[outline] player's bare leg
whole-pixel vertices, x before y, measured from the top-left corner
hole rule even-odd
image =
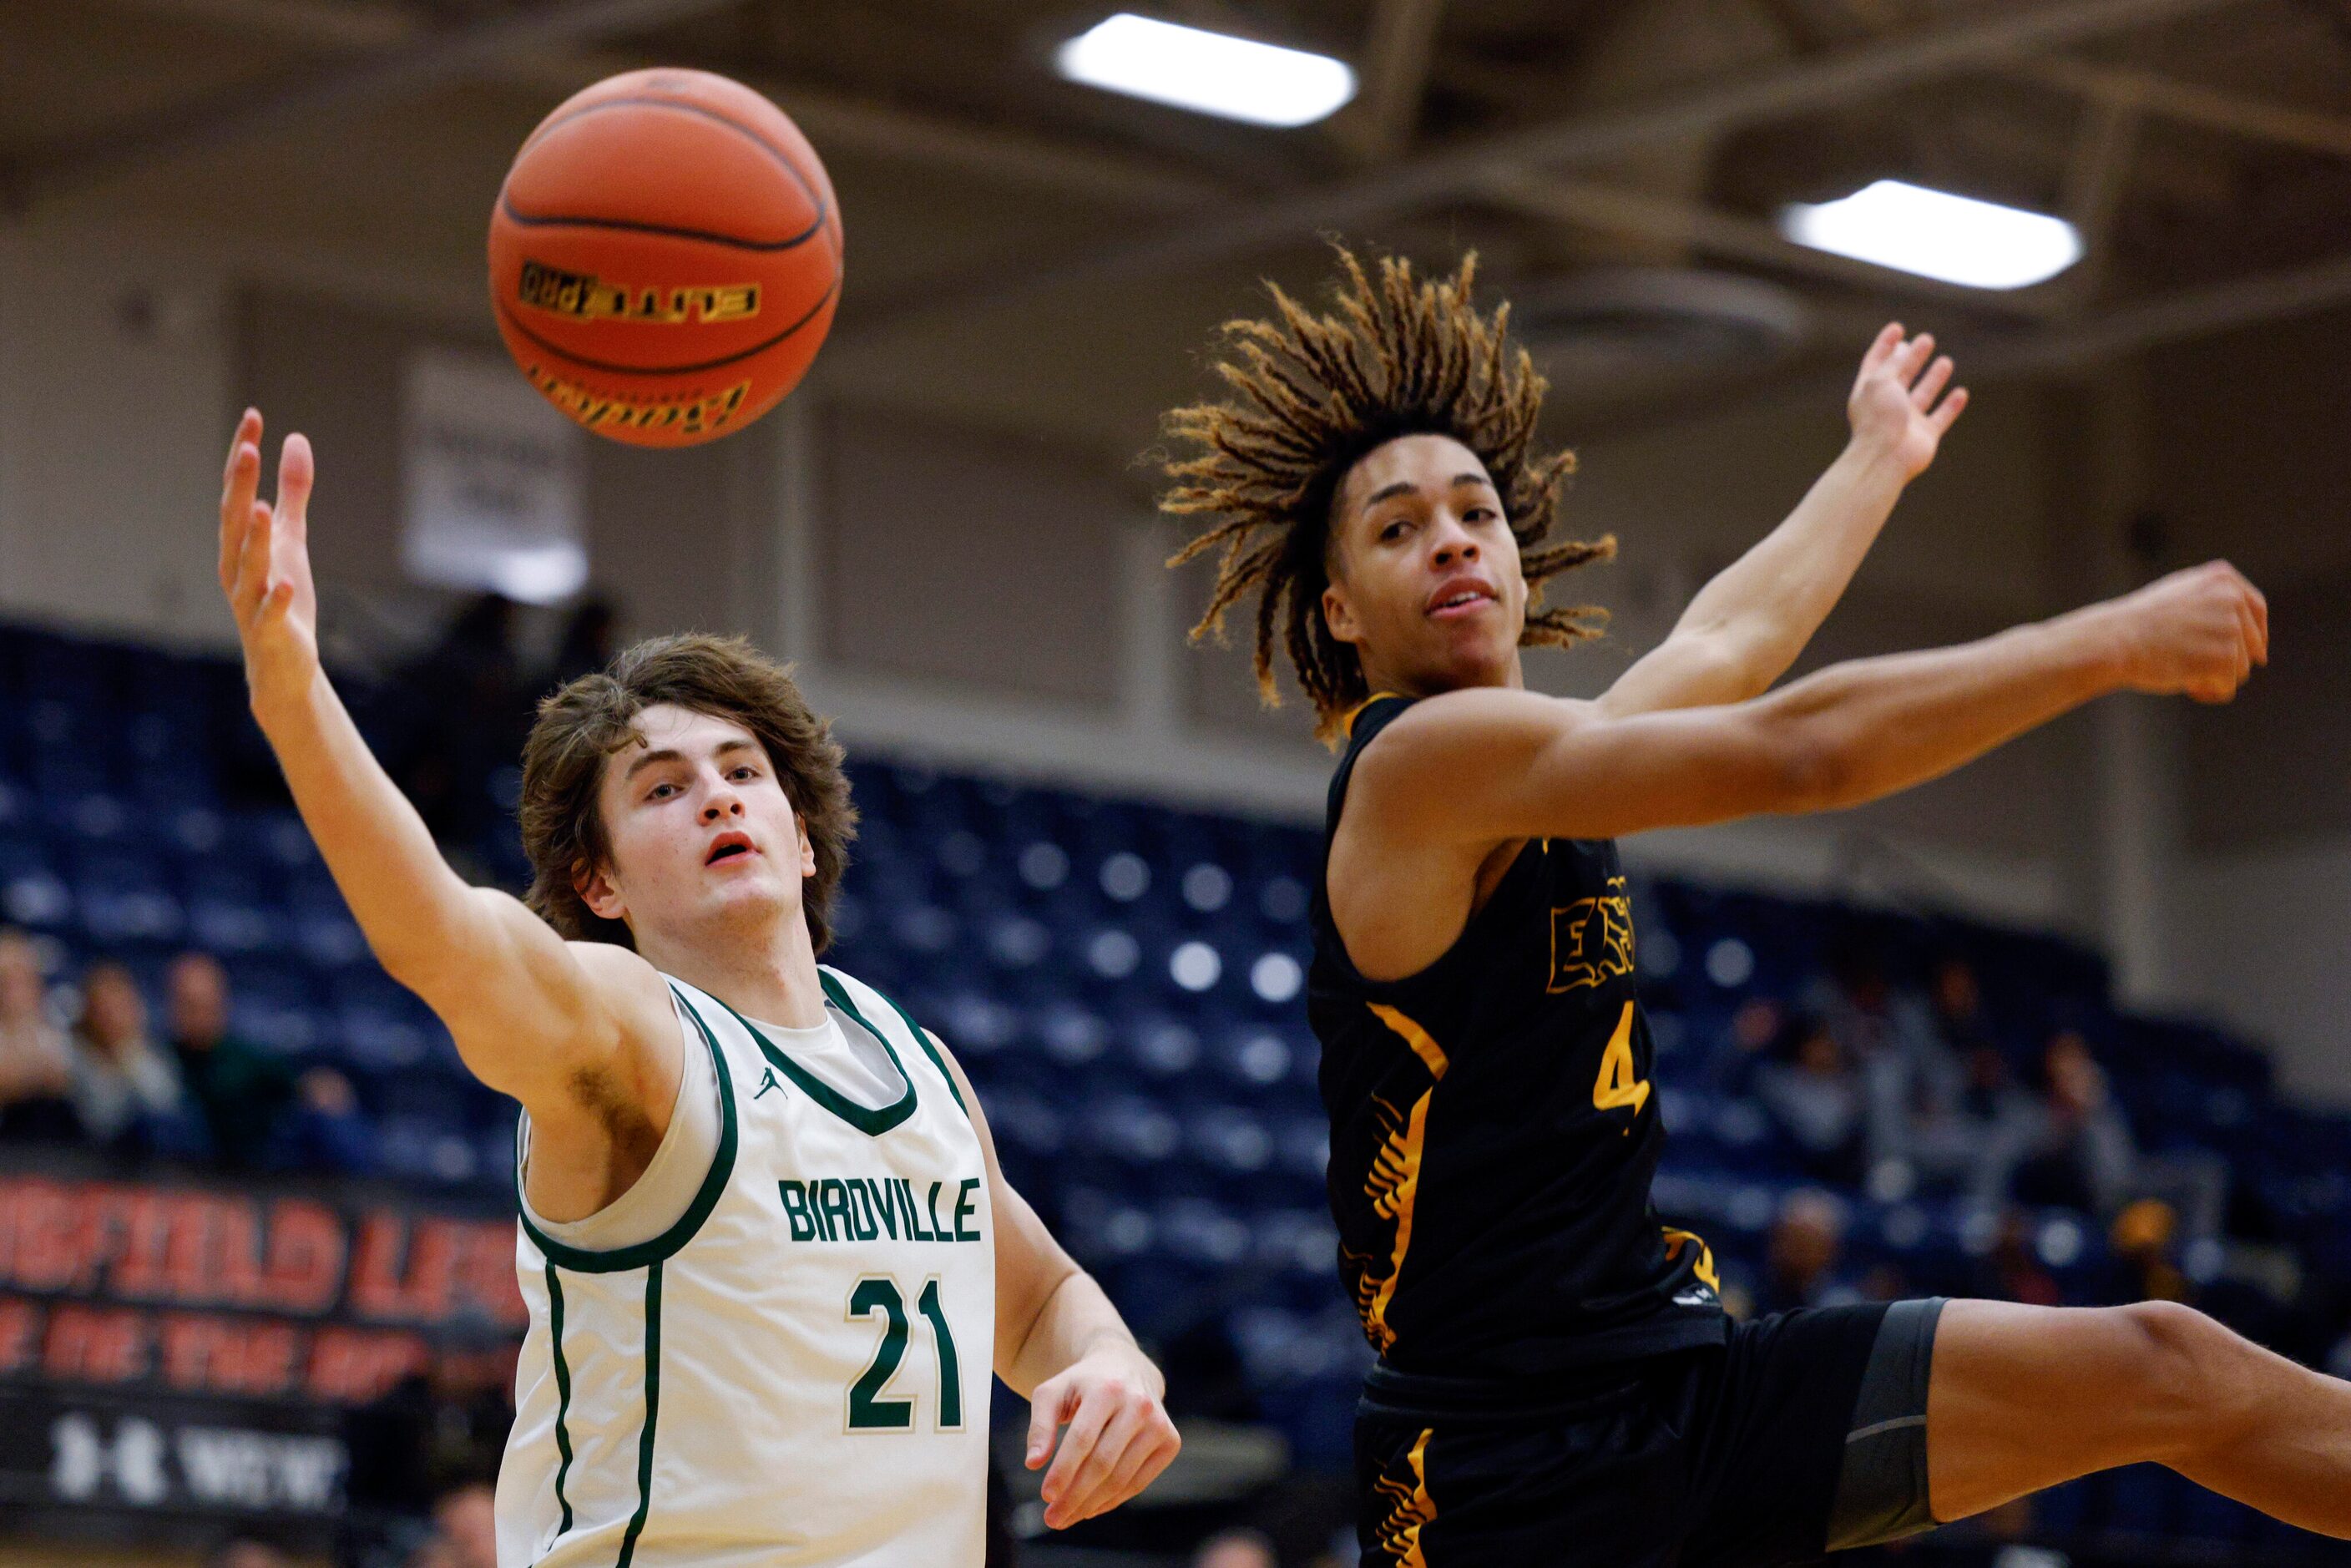
[[[1938,1521],[1956,1520],[2090,1472],[2141,1462],[2163,1464],[2202,1486],[2304,1529],[2351,1540],[2351,1384],[2313,1372],[2246,1341],[2201,1313],[2172,1302],[2148,1302],[2112,1309],[2049,1309],[1980,1301],[1953,1301],[1943,1312],[1935,1344],[1928,1405],[1928,1463],[1931,1507]]]

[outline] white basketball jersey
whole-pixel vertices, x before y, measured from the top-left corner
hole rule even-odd
[[[827,1082],[824,1061],[787,1056],[775,1037],[699,989],[670,979],[689,1049],[711,1052],[722,1116],[716,1159],[682,1219],[653,1240],[605,1252],[583,1251],[549,1238],[524,1214],[517,1263],[530,1321],[517,1368],[517,1414],[496,1490],[499,1568],[717,1568],[979,1567],[984,1556],[987,1442],[994,1338],[994,1227],[981,1146],[953,1081],[927,1037],[883,995],[837,970],[822,970],[829,1013],[843,1030],[862,1030],[881,1041],[904,1092],[887,1105],[861,1104]]]

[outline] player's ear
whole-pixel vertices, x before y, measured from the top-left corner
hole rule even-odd
[[[625,904],[613,883],[608,869],[583,861],[575,865],[572,881],[575,891],[590,912],[601,919],[618,921],[625,919]]]
[[[800,850],[800,871],[804,878],[813,876],[817,872],[812,839],[807,831],[804,819],[795,812],[793,821]]]
[[[1335,577],[1326,585],[1322,597],[1322,612],[1332,636],[1343,643],[1354,644],[1362,641],[1362,633],[1343,584]]]

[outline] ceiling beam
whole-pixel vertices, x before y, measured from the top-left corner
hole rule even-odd
[[[1395,157],[1405,150],[1416,129],[1447,0],[1375,0],[1371,25],[1362,56],[1359,96],[1330,123],[1331,134],[1361,161],[1375,162]]]
[[[2351,254],[2302,266],[2171,293],[2153,299],[2116,308],[2075,326],[1986,347],[1973,354],[1970,371],[1978,380],[2050,373],[2136,351],[2351,303]]]
[[[1410,158],[1354,176],[1186,214],[1143,237],[1073,258],[1042,254],[951,278],[934,279],[870,302],[858,317],[858,331],[872,332],[940,310],[981,308],[1074,285],[1134,281],[1350,226],[1471,191],[1498,170],[1582,162],[1867,96],[2118,29],[2213,8],[2232,0],[2053,0],[2032,8],[1955,21],[1736,80],[1707,84],[1665,99],[1549,122]]]
[[[244,85],[36,153],[11,171],[11,195],[21,204],[47,199],[174,158],[204,151],[314,115],[342,112],[405,96],[471,74],[518,50],[653,27],[735,3],[738,0],[548,0],[533,7],[492,13],[465,24],[421,30],[407,39],[330,68],[298,67],[271,84]]]
[[[1110,204],[1173,211],[1198,205],[1224,194],[1222,183],[1171,165],[1115,155],[1080,145],[918,112],[832,90],[785,82],[748,79],[747,84],[778,100],[819,147],[867,154]],[[402,0],[100,0],[112,9],[256,33],[319,51],[380,50],[413,41],[429,29],[428,17]],[[549,95],[549,104],[606,77],[656,62],[627,50],[540,43],[504,52],[480,63],[478,71]]]
[[[2267,103],[2138,69],[2053,57],[2019,62],[2005,72],[2071,94],[2231,134],[2343,158],[2351,158],[2351,118]]]
[[[2079,262],[2051,287],[2079,312],[2087,309],[2103,291],[2112,270],[2115,231],[2130,178],[2142,118],[2135,103],[2122,99],[2091,99],[2085,107],[2085,111],[2064,175],[2059,207],[2076,230],[2083,251]]]
[[[1574,228],[1595,229],[1685,244],[1714,255],[1856,287],[1963,308],[1972,312],[2047,320],[2055,314],[2055,303],[2036,291],[1992,292],[1949,284],[1799,245],[1783,237],[1771,226],[1749,216],[1614,186],[1544,173],[1506,169],[1479,181],[1479,193],[1524,214]]]

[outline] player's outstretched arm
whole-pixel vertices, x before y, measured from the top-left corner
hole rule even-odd
[[[1165,1377],[1140,1348],[1100,1285],[1062,1249],[1030,1207],[1005,1180],[981,1103],[959,1064],[934,1035],[978,1134],[984,1154],[996,1227],[997,1312],[994,1364],[998,1376],[1032,1405],[1026,1463],[1032,1471],[1051,1463],[1041,1485],[1046,1523],[1057,1530],[1113,1509],[1144,1490],[1176,1456],[1181,1441],[1164,1407]],[[1056,1451],[1055,1431],[1066,1427]]]
[[[1964,387],[1947,392],[1954,368],[1949,357],[1934,357],[1931,333],[1907,340],[1897,322],[1882,329],[1863,360],[1847,402],[1850,444],[1784,521],[1698,592],[1665,642],[1628,669],[1598,701],[1602,711],[1614,715],[1739,702],[1761,694],[1790,667],[1844,592],[1907,486],[1932,463],[1941,440],[1968,404]]]
[[[1597,706],[1494,688],[1458,691],[1424,701],[1400,717],[1363,754],[1353,778],[1377,839],[1485,847],[1518,837],[1612,837],[1656,828],[1700,825],[1758,814],[1817,812],[1859,804],[1933,779],[2095,697],[2118,689],[2226,702],[2268,651],[2266,601],[2234,569],[2218,562],[2176,573],[2131,594],[1959,647],[1847,662],[1746,704],[1612,717]]]
[[[559,1114],[571,1103],[573,1075],[611,1063],[624,1040],[675,1040],[665,993],[653,968],[626,949],[566,942],[510,894],[467,885],[444,860],[420,817],[374,758],[323,671],[318,655],[316,596],[307,549],[307,509],[314,480],[314,458],[303,435],[289,434],[281,454],[275,503],[259,497],[261,418],[247,410],[229,450],[221,504],[219,575],[238,626],[253,714],[273,747],[304,821],[376,956],[393,977],[417,992],[449,1026],[466,1065],[485,1082],[518,1099],[537,1115]]]

